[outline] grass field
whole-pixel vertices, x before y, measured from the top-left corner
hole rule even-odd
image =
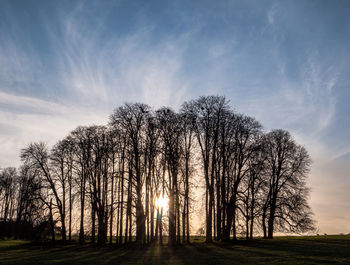
[[[184,245],[171,248],[167,246],[160,247],[156,245],[149,246],[141,249],[134,246],[122,247],[108,246],[103,248],[91,245],[85,245],[81,246],[76,244],[64,245],[55,245],[34,243],[16,240],[6,240],[0,241],[0,264],[112,264],[230,264],[350,264],[350,236],[315,236],[311,237],[278,237],[273,240],[266,240],[258,239],[251,241],[239,240],[234,243],[222,243],[204,244],[202,238],[192,238],[193,242],[191,245]]]

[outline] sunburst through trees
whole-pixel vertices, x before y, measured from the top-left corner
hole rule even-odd
[[[275,232],[303,233],[313,229],[312,213],[307,201],[309,192],[306,183],[311,161],[306,149],[297,144],[289,132],[282,130],[274,130],[265,134],[260,123],[253,118],[233,111],[225,98],[218,96],[205,96],[184,103],[178,112],[166,107],[155,110],[143,103],[125,104],[115,109],[110,118],[109,124],[105,126],[80,126],[51,148],[44,143],[31,143],[21,151],[21,157],[23,164],[19,170],[8,168],[0,172],[0,217],[2,230],[13,236],[26,238],[35,236],[43,238],[50,236],[54,240],[57,232],[64,241],[72,238],[72,234],[78,234],[80,244],[87,240],[103,245],[107,243],[125,244],[134,241],[142,245],[158,240],[162,245],[165,234],[170,245],[188,242],[197,229],[192,224],[201,222],[194,219],[193,208],[199,211],[205,224],[206,241],[236,239],[238,235],[244,235],[247,239],[259,234],[272,239]]]

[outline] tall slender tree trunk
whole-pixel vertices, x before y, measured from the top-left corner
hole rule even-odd
[[[208,222],[209,216],[208,204],[209,200],[208,195],[209,197],[208,192],[208,185],[207,185],[205,194],[206,198],[205,198],[206,203],[205,207],[206,211],[206,240],[207,244],[209,241],[210,243],[208,235],[209,234],[208,230],[209,232],[209,220]]]
[[[83,172],[82,179],[80,187],[81,204],[80,221],[80,227],[79,238],[79,242],[80,244],[84,243],[85,239],[84,230],[84,216],[85,208],[84,210],[85,198],[85,177]]]
[[[212,242],[212,230],[213,208],[214,193],[213,186],[211,183],[208,188],[208,208],[207,225],[206,238],[206,242],[208,243]]]
[[[249,239],[249,232],[250,228],[249,230],[250,225],[249,227],[250,222],[249,211],[248,205],[247,204],[246,214],[245,212],[245,217],[246,221],[245,219],[246,233],[246,239]]]
[[[124,243],[125,245],[128,241],[128,225],[129,221],[128,223],[129,219],[128,220],[129,216],[129,213],[128,208],[127,206],[127,211],[125,225],[124,241]]]
[[[61,221],[62,225],[61,230],[62,241],[65,242],[66,240],[66,233],[65,218],[65,214],[66,213],[62,212],[66,210],[62,209],[61,218],[62,220]]]
[[[221,210],[222,212],[221,205],[221,201],[222,203],[221,196],[221,187],[220,182],[221,184],[220,175],[220,168],[218,168],[216,174],[216,238],[217,240],[221,240],[222,239],[221,228],[221,214],[222,216]]]
[[[176,209],[177,225],[177,244],[180,244],[181,239],[180,224],[180,209],[179,194],[178,183],[176,183]]]
[[[72,225],[72,179],[71,172],[68,174],[70,174],[69,179],[69,230],[68,235],[69,241],[71,241]]]
[[[95,233],[96,227],[95,229],[96,223],[96,213],[94,204],[92,204],[91,209],[91,225],[92,223],[91,228],[91,242],[94,243],[95,243]]]
[[[236,227],[237,215],[237,191],[238,187],[235,183],[234,185],[233,194],[232,199],[233,197],[232,204],[232,224],[233,236],[233,240],[237,240],[237,235],[236,231],[237,225]]]
[[[182,242],[185,243],[186,241],[186,208],[187,210],[186,205],[186,180],[184,183],[185,197],[183,202],[182,217]]]
[[[112,244],[113,240],[113,218],[114,212],[113,208],[114,202],[114,168],[115,164],[114,157],[114,153],[113,151],[112,158],[112,166],[111,183],[111,195],[110,212],[110,220],[109,229],[110,227],[109,236],[109,243]]]
[[[187,243],[190,243],[190,229],[189,214],[189,198],[187,198],[186,203],[186,235]]]
[[[268,238],[271,239],[273,238],[274,230],[274,223],[276,206],[276,196],[274,195],[271,201],[270,210],[270,212],[268,220]]]
[[[251,189],[251,194],[252,198],[250,208],[250,234],[249,238],[252,239],[253,239],[254,220],[254,216],[255,202],[255,190],[254,181],[253,181]]]
[[[142,203],[142,182],[141,178],[140,165],[139,156],[138,152],[135,152],[135,159],[136,187],[136,197],[137,195],[136,202],[136,242],[141,245],[145,244],[145,215]]]
[[[151,185],[151,210],[150,219],[151,217],[150,222],[150,239],[152,243],[154,240],[154,211],[155,213],[154,204],[154,199],[153,190],[153,186]],[[152,184],[152,182],[150,183]]]
[[[121,179],[118,179],[120,180],[116,182],[116,186],[115,187],[117,195],[117,208],[116,225],[116,244],[118,244],[120,242],[121,245],[120,238],[118,237],[122,237],[122,229],[120,232],[120,211],[122,206],[121,205],[121,201],[120,197],[121,197],[120,193],[121,185]]]
[[[161,209],[159,221],[159,234],[160,240],[159,238],[160,245],[163,245],[163,225],[162,221],[163,209]]]
[[[119,203],[120,207],[120,218],[119,223],[120,227],[119,228],[120,230],[119,235],[120,233],[119,243],[122,244],[122,240],[123,222],[123,216],[124,198],[124,154],[123,152],[122,162],[121,179],[121,186],[119,187],[119,191],[121,194],[120,198],[121,198]]]
[[[49,206],[50,221],[51,235],[53,244],[55,241],[55,225],[53,220],[52,205],[52,200],[51,198]]]
[[[226,206],[226,215],[227,219],[224,231],[223,239],[224,241],[228,241],[230,240],[230,236],[233,223],[234,215],[234,211],[235,211],[233,202],[234,200],[233,195],[230,196],[230,200],[229,202]]]
[[[62,203],[60,206],[61,223],[62,225],[61,229],[62,241],[65,242],[66,240],[66,190],[64,174],[64,162],[63,160],[61,164],[62,184]]]
[[[213,209],[213,217],[212,219],[213,225],[214,239],[217,240],[217,236],[216,225],[216,214],[215,201],[215,197],[213,194],[214,201],[212,203],[213,207],[212,205]]]
[[[250,222],[250,232],[249,239],[253,239],[253,235],[254,231],[253,233],[254,225],[254,217],[255,216],[251,215]]]
[[[129,210],[129,241],[131,244],[132,240],[132,206],[131,208],[132,204],[132,191],[133,189],[132,182],[130,182],[130,194],[129,192],[130,197],[129,200],[130,198],[129,205],[130,209]],[[130,181],[132,181],[132,174],[131,177]]]
[[[160,214],[159,216],[159,211],[157,208],[156,220],[155,235],[155,240],[158,240],[159,239],[158,234],[159,236],[159,230],[158,232],[159,228],[159,222]]]
[[[146,218],[146,242],[149,243],[150,241],[150,222],[149,211],[150,207],[149,206],[150,202],[149,195],[149,188],[150,190],[149,183],[150,179],[150,174],[149,174],[146,181],[146,214],[145,212]]]
[[[174,190],[172,186],[169,191],[169,238],[168,243],[170,246],[175,245],[176,239],[176,226],[175,222],[176,222],[174,199]],[[171,185],[173,185],[172,183]]]
[[[131,212],[130,211],[129,221],[129,243],[133,242],[132,241],[132,209],[130,210]]]
[[[186,222],[186,239],[187,243],[190,243],[189,226],[189,155],[186,156],[185,169],[185,191],[184,206],[184,210],[186,221],[183,222]],[[185,238],[184,241],[185,243]]]
[[[267,238],[267,234],[266,221],[266,208],[264,208],[262,216],[262,224],[263,234],[263,238],[267,239],[265,238]]]

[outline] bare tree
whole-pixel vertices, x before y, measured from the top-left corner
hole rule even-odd
[[[250,117],[241,115],[237,115],[235,121],[235,126],[234,139],[232,151],[233,152],[232,159],[231,168],[229,172],[230,186],[228,186],[231,193],[229,199],[226,203],[227,207],[227,220],[226,227],[224,230],[224,239],[228,240],[232,225],[233,233],[233,238],[236,239],[236,228],[237,210],[239,209],[237,203],[238,196],[240,192],[240,185],[242,180],[248,175],[249,171],[248,162],[250,157],[254,154],[255,149],[254,142],[255,138],[258,134],[261,126],[257,121]]]
[[[131,165],[132,171],[135,175],[136,187],[136,240],[139,244],[144,244],[146,239],[145,236],[145,216],[142,199],[142,190],[144,179],[144,166],[143,162],[145,161],[144,157],[145,143],[145,130],[150,111],[150,107],[144,104],[137,103],[135,104],[125,104],[124,106],[117,108],[111,116],[110,123],[112,126],[118,124],[130,138],[130,142],[131,148],[130,148],[132,160]]]
[[[45,143],[40,142],[38,143],[33,143],[29,144],[27,148],[22,149],[21,154],[21,158],[24,163],[38,169],[42,178],[42,180],[46,182],[51,193],[54,199],[56,204],[49,203],[58,209],[60,219],[62,240],[64,241],[66,240],[65,217],[65,212],[63,199],[60,193],[63,184],[60,178],[55,178],[54,174],[50,168],[50,159],[48,149]]]
[[[192,165],[194,140],[193,116],[188,114],[188,108],[187,104],[184,104],[180,113],[181,117],[181,121],[180,125],[182,129],[181,128],[181,133],[182,141],[181,139],[182,149],[182,172],[184,189],[183,207],[182,226],[183,238],[183,242],[190,243],[190,223],[189,219],[190,207],[190,178],[194,170]]]
[[[83,243],[85,241],[84,220],[85,214],[85,210],[86,194],[88,177],[90,173],[91,169],[91,154],[92,138],[91,133],[88,127],[81,127],[81,126],[72,131],[70,135],[73,146],[74,158],[73,170],[73,174],[75,175],[74,179],[78,187],[78,192],[80,199],[80,220],[79,239],[79,243]]]
[[[16,168],[11,167],[7,167],[9,168],[2,169],[0,173],[0,198],[1,203],[0,220],[2,220],[5,222],[14,218],[15,208],[16,203],[15,199],[17,194],[17,173]]]
[[[277,221],[285,230],[284,224],[288,225],[291,231],[295,231],[299,229],[302,231],[312,228],[312,222],[310,209],[306,201],[308,190],[305,186],[305,179],[310,168],[311,160],[305,148],[296,144],[289,132],[282,130],[274,130],[266,135],[267,152],[267,173],[269,177],[269,187],[267,199],[268,211],[268,230],[267,237],[272,239]]]
[[[212,225],[213,215],[213,202],[215,201],[214,194],[214,175],[217,164],[216,150],[219,142],[219,132],[220,122],[222,118],[222,115],[226,108],[228,103],[224,97],[214,96],[209,96],[205,97],[201,97],[197,100],[186,103],[188,115],[193,117],[193,126],[198,144],[199,144],[202,161],[204,175],[206,188],[206,242],[212,242],[212,231],[213,227]]]
[[[169,208],[169,245],[173,245],[177,242],[178,244],[180,240],[179,203],[179,191],[178,178],[180,169],[181,149],[181,129],[180,116],[170,109],[168,108],[161,108],[156,112],[157,114],[158,126],[160,131],[160,135],[163,144],[162,149],[164,153],[165,162],[168,175],[168,180]]]

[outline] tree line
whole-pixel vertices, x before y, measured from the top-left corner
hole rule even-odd
[[[196,181],[203,186],[205,206],[205,230],[206,242],[216,240],[225,241],[236,239],[238,235],[244,235],[248,240],[259,234],[266,238],[273,238],[275,232],[304,233],[314,228],[311,209],[308,204],[309,189],[305,182],[310,169],[311,160],[305,148],[298,144],[287,130],[273,130],[266,133],[259,122],[253,118],[233,111],[224,96],[202,96],[197,99],[184,102],[178,112],[166,107],[155,110],[142,103],[125,104],[115,109],[106,126],[79,126],[51,148],[42,142],[31,143],[20,151],[22,164],[19,169],[11,168],[2,169],[0,175],[0,220],[3,225],[11,223],[12,235],[23,238],[25,227],[42,227],[54,240],[59,232],[62,241],[72,240],[72,234],[77,233],[81,244],[88,239],[102,245],[115,239],[117,244],[125,244],[135,241],[142,245],[157,240],[162,244],[164,235],[168,235],[168,244],[172,245],[189,242],[192,233],[191,218]],[[161,207],[160,200],[166,196],[169,202],[167,207]],[[79,225],[74,230],[75,222]]]

